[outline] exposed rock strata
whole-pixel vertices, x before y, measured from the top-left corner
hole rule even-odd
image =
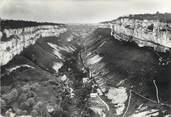
[[[36,41],[41,37],[48,37],[52,36],[56,37],[60,36],[58,35],[66,31],[66,28],[64,27],[60,27],[57,25],[41,25],[43,26],[29,27],[18,29],[4,29],[3,32],[0,33],[4,35],[0,37],[5,38],[5,42],[4,40],[1,41],[0,46],[1,47],[0,50],[0,66],[7,64],[15,55],[20,54],[23,50],[25,48],[31,45],[35,44]]]
[[[166,23],[160,22],[157,20],[144,20],[125,18],[119,18],[114,21],[110,22],[112,31],[111,30],[111,35],[112,35],[117,39],[127,41],[133,41],[138,44],[139,47],[145,47],[143,46],[152,47],[157,51],[162,52],[170,51],[171,49],[171,25],[170,23]]]

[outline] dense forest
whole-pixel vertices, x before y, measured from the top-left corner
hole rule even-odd
[[[62,25],[61,26],[64,24],[55,23],[43,22],[30,21],[18,20],[5,20],[1,19],[0,22],[0,24],[1,30],[8,29],[14,29],[26,27],[38,26],[43,25],[60,25],[58,26]]]
[[[138,14],[126,16],[128,18],[137,19],[142,20],[146,20],[144,19],[149,20],[159,20],[160,22],[171,23],[171,13],[165,13],[163,14],[158,12],[155,14]],[[123,17],[118,17],[121,18],[125,18]]]

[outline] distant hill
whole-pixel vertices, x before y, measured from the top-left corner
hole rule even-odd
[[[109,21],[101,22],[104,23],[111,23],[116,20],[118,19],[125,18],[135,19],[144,20],[159,20],[160,22],[171,23],[171,13],[163,13],[165,14],[157,12],[154,14],[147,14],[149,13],[143,14],[137,14],[133,15],[131,14],[128,16],[123,16],[119,17],[116,19]]]

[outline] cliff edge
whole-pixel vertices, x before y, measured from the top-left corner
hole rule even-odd
[[[20,54],[23,50],[23,49],[28,47],[29,45],[33,45],[39,38],[46,37],[58,37],[59,35],[67,30],[64,25],[52,24],[41,24],[36,25],[27,27],[11,28],[10,28],[3,26],[2,30],[0,32],[0,37],[1,41],[0,46],[0,66],[2,66],[8,63],[15,55]]]
[[[162,52],[171,51],[171,22],[168,20],[163,21],[161,18],[155,17],[157,15],[151,15],[151,17],[149,18],[143,18],[147,16],[145,15],[137,15],[133,16],[130,16],[120,17],[117,19],[112,21],[106,22],[105,23],[109,24],[111,28],[111,35],[115,37],[116,39],[121,40],[132,42],[135,42],[139,47],[143,47],[145,46],[154,48],[155,51]],[[171,14],[166,14],[168,18],[168,15],[171,15]],[[163,17],[162,19],[164,19]]]

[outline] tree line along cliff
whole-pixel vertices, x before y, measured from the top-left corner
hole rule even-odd
[[[1,41],[0,46],[0,66],[7,64],[15,55],[20,54],[23,50],[25,48],[31,45],[35,44],[35,43],[39,38],[46,37],[57,37],[62,33],[66,31],[66,28],[64,24],[59,24],[43,22],[43,23],[38,22],[26,21],[5,20],[4,20],[1,20],[1,26],[0,37]]]
[[[111,35],[115,37],[116,39],[130,42],[134,42],[140,47],[145,47],[143,46],[155,48],[153,49],[160,52],[164,52],[169,51],[171,50],[171,14],[167,13],[168,14],[162,14],[158,13],[159,14],[147,14],[141,15],[143,14],[136,15],[132,15],[120,17],[118,19],[106,22],[102,22],[111,26]]]

